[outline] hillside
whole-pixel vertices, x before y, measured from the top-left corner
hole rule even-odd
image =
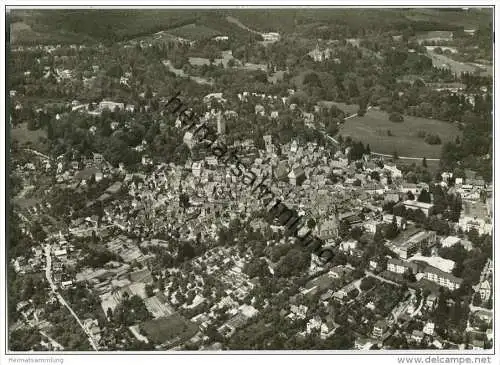
[[[173,30],[173,33],[198,40],[206,36],[221,34],[230,34],[235,38],[244,38],[250,33],[227,21],[219,10],[202,10],[196,11],[184,9],[174,10],[99,10],[79,10],[73,10],[15,11],[11,14],[10,19],[11,24],[17,24],[12,28],[11,42],[25,43],[40,42],[45,39],[50,40],[59,39],[64,43],[73,41],[118,42],[167,30]],[[61,36],[67,35],[66,40]]]
[[[352,9],[332,8],[330,9],[254,9],[228,9],[204,10],[200,9],[122,10],[83,9],[67,10],[13,10],[9,16],[10,23],[18,23],[12,30],[12,41],[22,43],[54,41],[67,42],[78,40],[83,41],[121,41],[165,30],[180,28],[182,32],[186,32],[185,26],[195,24],[201,30],[205,27],[210,29],[209,34],[221,33],[238,38],[247,37],[255,31],[260,32],[276,31],[284,34],[307,38],[327,38],[364,36],[368,28],[372,32],[404,31],[411,28],[414,32],[436,30],[453,30],[490,23],[493,15],[490,9],[464,11],[460,10],[426,9]],[[194,38],[199,39],[201,32],[194,31]]]
[[[269,31],[306,36],[311,36],[316,32],[328,34],[328,30],[345,30],[347,36],[360,36],[368,29],[375,32],[393,31],[397,30],[401,31],[411,28],[416,31],[445,30],[453,30],[463,27],[478,27],[492,21],[492,9],[486,9],[465,11],[458,9],[355,9],[330,8],[332,9],[276,9],[264,11],[260,10],[228,10],[227,14],[237,19],[246,26],[252,29],[264,32]]]

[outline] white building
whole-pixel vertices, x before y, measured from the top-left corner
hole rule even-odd
[[[403,204],[406,209],[417,210],[421,210],[425,215],[427,217],[429,216],[431,208],[433,207],[433,204],[429,203],[420,202],[411,200],[407,200],[403,202]]]
[[[264,40],[264,41],[273,42],[279,41],[280,37],[280,34],[276,32],[268,32],[270,33],[265,33],[261,34]]]
[[[103,99],[103,101],[99,103],[99,109],[102,110],[107,109],[111,111],[114,111],[116,107],[117,108],[120,110],[123,110],[125,106],[124,103],[119,103],[111,101],[104,101]]]
[[[193,176],[198,177],[202,176],[201,175],[201,172],[202,168],[201,163],[197,162],[194,162],[192,165],[192,170]]]
[[[457,244],[458,242],[459,244],[461,240],[459,237],[453,236],[449,236],[447,237],[441,241],[442,247],[451,247]]]
[[[429,335],[429,336],[433,336],[434,334],[434,330],[435,326],[433,322],[427,322],[423,329],[423,333]]]
[[[191,149],[195,145],[195,141],[194,134],[188,131],[189,132],[186,132],[183,138],[183,142]]]

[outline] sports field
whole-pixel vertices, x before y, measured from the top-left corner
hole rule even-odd
[[[457,136],[462,137],[461,131],[452,123],[431,119],[408,116],[404,116],[404,122],[400,123],[389,122],[388,113],[371,108],[363,117],[354,117],[345,121],[339,132],[344,138],[350,136],[355,140],[359,140],[366,144],[369,144],[372,152],[387,154],[392,154],[395,150],[400,156],[420,158],[424,157],[429,158],[440,158],[441,149],[443,144],[449,141],[455,141]],[[418,137],[418,133],[422,131],[440,136],[442,144],[438,145],[428,145],[423,139]],[[390,129],[391,137],[387,134]]]
[[[196,333],[198,329],[197,325],[185,319],[176,313],[166,317],[148,321],[140,325],[141,332],[145,333],[147,337],[155,343],[161,344],[168,343],[174,343],[179,341],[188,339]]]

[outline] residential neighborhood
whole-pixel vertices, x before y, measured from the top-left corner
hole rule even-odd
[[[9,348],[14,351],[374,350],[491,350],[494,346],[493,319],[494,288],[492,138],[492,77],[480,73],[454,74],[433,65],[424,46],[454,46],[466,49],[471,36],[484,42],[482,28],[472,35],[458,31],[403,34],[391,22],[372,32],[344,25],[316,29],[312,19],[299,17],[311,30],[287,24],[267,30],[256,15],[232,12],[223,31],[200,15],[195,23],[183,23],[173,30],[136,34],[95,42],[100,35],[89,29],[81,42],[10,44],[13,67],[9,72],[10,132],[8,183],[8,316]],[[465,82],[475,104],[467,102],[462,92],[436,91],[432,83],[453,81]],[[327,262],[316,249],[296,238],[312,236],[332,255]],[[292,217],[273,216],[268,206],[283,203],[293,211]],[[273,199],[266,201],[257,188],[266,182]],[[301,226],[293,235],[288,224],[292,218],[300,218]],[[70,15],[56,16],[54,21],[65,27]],[[367,118],[383,123],[388,127],[370,127]],[[14,11],[12,23],[28,21]],[[253,19],[251,28],[236,25]],[[400,81],[416,74],[419,81]],[[301,43],[293,47],[301,31]]]

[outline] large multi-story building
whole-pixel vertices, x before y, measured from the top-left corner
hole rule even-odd
[[[294,169],[287,175],[291,184],[295,186],[299,186],[306,180],[306,176],[304,170],[300,167],[298,167]]]
[[[441,270],[433,266],[429,265],[423,267],[414,262],[409,262],[397,259],[390,259],[387,264],[387,270],[399,274],[403,274],[407,272],[411,272],[414,274],[421,273],[423,274],[423,278],[433,282],[441,286],[446,287],[451,290],[456,290],[461,286],[463,279],[455,277],[451,274]]]
[[[451,290],[456,290],[462,285],[463,279],[454,276],[450,274],[432,266],[427,266],[423,271],[425,279],[432,281],[441,286],[446,287]]]
[[[415,274],[416,272],[417,274],[418,267],[416,263],[403,261],[401,260],[392,258],[388,260],[387,265],[387,270],[394,273],[403,274],[410,271]]]
[[[434,205],[430,203],[426,203],[412,200],[407,200],[403,202],[403,204],[406,209],[415,210],[420,210],[424,213],[426,217],[428,217],[433,206]]]
[[[380,320],[376,322],[373,329],[373,335],[375,338],[379,338],[382,337],[388,326],[387,327],[387,322],[383,320]]]
[[[106,101],[104,100],[99,103],[99,109],[102,110],[106,109],[112,111],[114,111],[117,107],[119,110],[123,110],[125,106],[124,103],[120,103],[111,101]]]
[[[398,254],[401,259],[407,259],[417,253],[420,249],[434,245],[436,241],[436,232],[432,231],[421,231],[416,233],[408,238],[401,244],[393,244],[393,250]]]

